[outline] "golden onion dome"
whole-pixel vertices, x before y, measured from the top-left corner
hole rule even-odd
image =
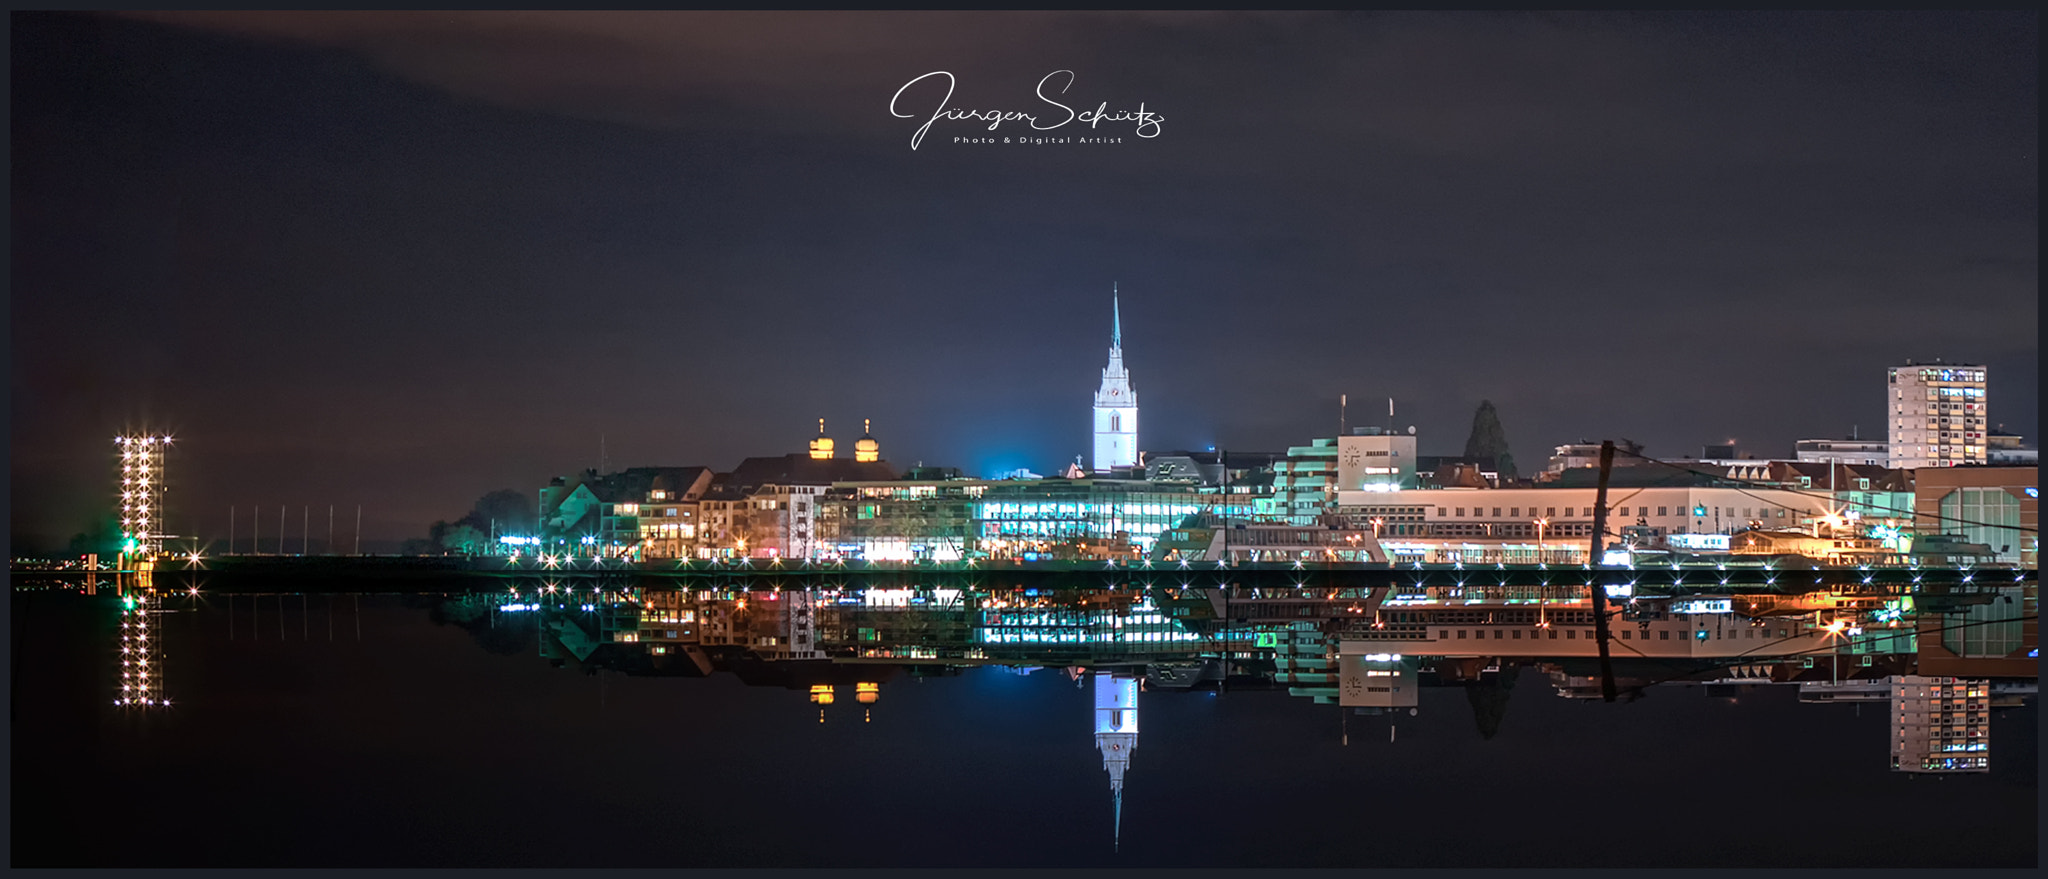
[[[874,462],[879,460],[879,443],[871,435],[870,421],[863,419],[864,435],[855,444],[855,460],[861,462]]]
[[[829,459],[834,456],[835,442],[825,434],[824,418],[819,418],[819,436],[809,443],[809,458],[820,460]]]

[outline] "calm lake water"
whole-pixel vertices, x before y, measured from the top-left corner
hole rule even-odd
[[[1722,699],[1697,686],[1659,686],[1626,705],[1561,699],[1541,672],[1520,673],[1490,738],[1463,687],[1425,688],[1415,715],[1359,716],[1279,690],[1142,693],[1140,734],[1125,778],[1119,849],[1109,779],[1093,737],[1091,691],[1061,670],[978,669],[947,677],[890,676],[871,707],[844,696],[821,711],[802,690],[747,685],[733,674],[667,679],[555,666],[540,656],[531,619],[474,631],[436,621],[432,597],[368,595],[169,600],[162,618],[166,712],[125,712],[112,706],[118,671],[115,598],[56,591],[13,593],[13,865],[146,867],[1247,866],[2032,866],[2037,859],[2036,705],[1994,713],[1990,773],[1936,778],[1890,772],[1886,704],[1800,704],[1794,687],[1763,687]]]

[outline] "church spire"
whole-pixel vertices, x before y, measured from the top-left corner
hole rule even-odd
[[[1098,473],[1139,465],[1137,396],[1124,363],[1121,346],[1120,296],[1114,281],[1112,287],[1112,343],[1102,375],[1102,382],[1094,398],[1094,455],[1092,469]]]
[[[1116,788],[1114,794],[1114,803],[1115,813],[1113,839],[1113,851],[1120,851],[1120,828],[1122,792],[1120,783]]]
[[[1096,746],[1102,755],[1104,767],[1109,777],[1114,809],[1113,847],[1120,852],[1122,792],[1131,754],[1137,744],[1138,724],[1138,678],[1097,671],[1091,675],[1094,679],[1095,732]]]
[[[1113,320],[1112,349],[1121,349],[1120,314],[1120,306],[1118,301],[1117,286],[1113,281]]]

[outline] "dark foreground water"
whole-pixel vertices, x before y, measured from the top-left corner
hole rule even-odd
[[[54,591],[13,594],[12,866],[597,866],[2034,866],[2037,857],[2036,706],[1996,713],[1990,774],[1923,778],[1889,771],[1886,705],[1802,705],[1788,686],[1711,699],[1701,687],[1659,686],[1629,705],[1563,700],[1541,674],[1521,674],[1489,739],[1464,689],[1425,688],[1415,716],[1358,717],[1281,691],[1143,693],[1141,732],[1126,775],[1120,851],[1113,851],[1111,788],[1092,734],[1091,692],[1059,671],[972,670],[955,677],[890,677],[868,714],[845,693],[823,713],[799,690],[745,685],[731,673],[691,679],[588,675],[540,659],[532,631],[440,626],[417,596],[329,596],[235,601],[214,597],[165,603],[167,713],[123,713],[112,706],[116,666],[111,600]]]

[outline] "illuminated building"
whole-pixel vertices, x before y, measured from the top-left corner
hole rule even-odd
[[[1194,513],[1228,511],[1233,518],[1246,518],[1251,512],[1249,496],[1229,496],[1200,492],[1195,485],[1107,479],[974,480],[944,479],[838,483],[820,506],[821,549],[831,555],[875,561],[950,560],[976,556],[1031,559],[1109,558],[1147,553],[1161,535]]]
[[[892,479],[897,473],[884,461],[860,461],[844,458],[814,458],[800,453],[776,457],[749,457],[730,473],[717,476],[702,500],[696,553],[699,558],[747,557],[760,559],[815,558],[829,554],[819,539],[820,503],[831,486],[843,482]]]
[[[123,542],[121,550],[124,555],[146,560],[161,554],[164,534],[163,496],[165,489],[164,456],[171,442],[171,437],[142,434],[116,437],[115,441],[121,460],[120,510]]]
[[[1828,656],[1911,655],[1926,639],[1910,627],[1877,627],[1879,611],[1858,605],[1868,599],[1839,596],[1695,596],[1684,598],[1631,597],[1609,590],[1622,612],[1609,627],[1609,652],[1616,658],[1658,660],[1717,660]],[[1292,652],[1305,655],[1311,672],[1327,675],[1327,648],[1316,639],[1339,637],[1342,642],[1365,642],[1369,652],[1462,659],[1502,657],[1592,658],[1599,654],[1591,601],[1583,587],[1504,587],[1481,595],[1466,587],[1456,595],[1389,598],[1341,622],[1333,635],[1298,631],[1289,637],[1311,641]],[[1236,601],[1232,614],[1249,617],[1259,612]],[[1299,598],[1274,599],[1280,610]],[[1320,678],[1301,682],[1335,685]]]
[[[1335,511],[1356,526],[1377,519],[1381,545],[1398,561],[1486,563],[1583,563],[1589,550],[1597,486],[1573,484],[1578,476],[1567,470],[1566,479],[1521,489],[1434,488],[1385,492],[1337,491]],[[1684,474],[1666,480],[1667,468],[1635,467],[1615,470],[1607,525],[1619,536],[1630,526],[1661,538],[1672,549],[1727,552],[1729,535],[1754,528],[1810,528],[1835,513],[1848,517],[1838,504],[1809,490],[1737,487],[1711,476]],[[1895,503],[1896,493],[1883,493],[1873,484],[1877,504]]]
[[[1092,469],[1097,472],[1136,466],[1138,462],[1138,402],[1121,350],[1120,310],[1113,287],[1113,322],[1112,343],[1107,364],[1103,371],[1101,384],[1094,398],[1093,420],[1094,438]]]
[[[1889,466],[1890,452],[1890,443],[1883,440],[1861,440],[1853,437],[1845,439],[1814,439],[1798,440],[1795,444],[1795,458],[1802,462]]]
[[[668,553],[684,551],[697,525],[697,502],[711,485],[712,473],[704,467],[639,467],[602,475],[591,469],[570,478],[557,477],[539,491],[539,534],[546,542],[563,541],[576,546],[587,536],[606,553],[635,553],[648,557],[671,557]],[[498,523],[499,533],[516,532],[528,523]]]
[[[1260,499],[1258,513],[1297,524],[1308,524],[1328,511],[1337,498],[1339,469],[1339,450],[1337,438],[1317,438],[1307,446],[1289,447],[1286,459],[1274,463],[1273,491],[1270,497]]]
[[[1599,466],[1601,444],[1582,440],[1575,443],[1569,443],[1556,446],[1553,454],[1548,460],[1545,473],[1556,474],[1569,470]],[[1615,466],[1629,466],[1633,463],[1618,453],[1614,459]]]
[[[613,539],[629,543],[637,537],[640,559],[668,559],[689,557],[696,541],[696,532],[701,510],[701,499],[710,486],[712,475],[707,468],[671,468],[657,473],[648,485],[645,494],[636,500],[625,499],[605,506],[603,534],[609,544]]]
[[[1989,771],[1990,701],[1990,681],[1916,675],[1891,678],[1891,766],[1894,771],[1917,773],[1980,773]]]
[[[1358,707],[1380,709],[1419,708],[1418,663],[1403,659],[1401,654],[1385,652],[1384,646],[1371,642],[1341,641],[1339,652],[1339,704],[1347,708]]]
[[[1914,484],[1914,530],[1922,539],[1930,535],[1953,535],[1968,543],[1985,544],[1998,562],[2038,568],[2038,469],[2030,467],[1985,467],[1925,469],[1916,472]]]
[[[824,659],[825,655],[819,645],[819,616],[827,601],[817,594],[806,590],[750,592],[742,599],[729,602],[703,602],[696,606],[697,631],[702,645],[709,647],[742,647],[764,660],[775,661]]]
[[[825,434],[824,418],[819,418],[819,436],[809,443],[809,457],[814,460],[828,460],[834,457],[835,442]]]
[[[1141,481],[1092,479],[1078,480],[1011,481],[991,484],[974,507],[980,547],[1021,547],[1020,556],[1059,555],[1063,544],[1081,545],[1091,541],[1124,542],[1140,553],[1148,552],[1158,537],[1187,516],[1221,504],[1226,498],[1199,493],[1188,487],[1157,485]],[[1243,518],[1250,510],[1238,508],[1231,515]]]
[[[994,483],[986,480],[942,479],[934,480],[895,480],[838,484],[820,504],[818,528],[821,546],[829,556],[874,561],[904,561],[917,560],[954,561],[966,557],[975,537],[974,502]]]
[[[1216,561],[1226,559],[1245,562],[1297,561],[1308,562],[1384,562],[1388,559],[1370,525],[1332,517],[1308,526],[1255,521],[1234,523],[1226,530],[1220,517],[1206,514],[1184,521],[1162,534],[1149,556],[1156,560]]]
[[[2039,461],[2039,449],[2025,445],[2021,435],[2010,433],[1996,427],[1987,435],[1987,462],[1995,466],[2015,466],[2038,467]]]
[[[1917,469],[1987,463],[1987,370],[1982,365],[1916,365],[1909,361],[1905,366],[1888,369],[1889,443],[1889,465],[1894,468]]]
[[[1120,848],[1121,803],[1125,776],[1138,737],[1138,679],[1132,676],[1097,673],[1093,675],[1094,717],[1094,738],[1110,780],[1115,812],[1113,844]]]
[[[1203,640],[1147,601],[1123,610],[989,603],[971,615],[964,628],[973,642],[988,649],[1025,650],[1048,662],[1146,658],[1162,654],[1185,653]]]
[[[1337,438],[1338,458],[1336,488],[1341,491],[1390,491],[1417,487],[1416,437],[1411,433],[1404,434],[1376,427],[1353,428],[1351,434]]]
[[[854,461],[864,463],[874,463],[880,460],[879,442],[871,435],[871,422],[864,418],[863,423],[864,434],[855,444]]]

